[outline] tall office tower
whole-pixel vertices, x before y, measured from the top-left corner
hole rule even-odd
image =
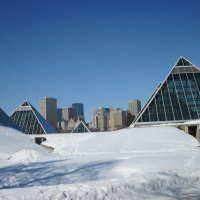
[[[65,121],[70,121],[68,120],[72,119],[76,121],[78,117],[78,113],[77,108],[71,107],[66,107],[68,108],[63,108],[62,111],[62,120]]]
[[[114,113],[116,109],[114,108],[110,108],[109,117],[109,130],[115,130],[115,124],[114,117]]]
[[[40,99],[40,112],[41,114],[47,121],[48,122],[55,128],[57,127],[57,99],[50,97],[44,97]]]
[[[121,129],[125,127],[126,117],[126,111],[121,110],[123,109],[117,108],[110,108],[109,117],[109,130],[116,130]]]
[[[137,100],[132,100],[128,102],[128,112],[132,114],[132,115],[136,117],[140,111],[141,109],[141,101],[140,101],[136,99]]]
[[[115,130],[121,129],[125,127],[126,117],[126,111],[120,110],[122,109],[118,109],[114,111],[114,124]]]
[[[77,109],[78,112],[78,116],[84,118],[84,105],[81,103],[74,103],[73,102],[72,107]]]
[[[98,130],[100,131],[104,131],[108,130],[109,126],[109,113],[110,109],[108,108],[103,108],[99,107],[101,108],[95,110],[93,116],[93,128]]]
[[[61,122],[62,120],[62,108],[58,108],[57,111],[57,122]]]

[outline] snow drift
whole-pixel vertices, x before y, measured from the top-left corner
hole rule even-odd
[[[3,162],[3,160],[7,160],[15,162],[30,162],[37,159],[35,158],[39,156],[39,154],[43,154],[46,153],[45,149],[38,145],[36,145],[30,137],[21,132],[11,128],[3,126],[0,126],[0,138],[1,136],[0,143],[0,161]]]
[[[54,200],[100,199],[121,199],[125,200],[136,199],[200,199],[200,151],[199,144],[196,139],[180,130],[173,128],[165,127],[143,128],[134,128],[126,129],[114,132],[100,133],[74,134],[63,134],[43,135],[47,140],[44,144],[54,148],[55,152],[46,154],[46,150],[32,142],[34,136],[28,136],[7,127],[0,127],[0,199],[9,200],[31,200],[50,199]]]
[[[120,153],[127,153],[134,152],[132,153],[141,152],[139,153],[170,151],[185,150],[189,148],[199,146],[198,141],[193,137],[187,134],[182,131],[175,128],[167,127],[152,127],[150,128],[131,128],[119,130],[120,131],[94,133],[72,134],[46,135],[47,142],[42,143],[48,146],[53,147],[58,154],[62,155],[66,155],[70,154],[75,155],[101,154]]]

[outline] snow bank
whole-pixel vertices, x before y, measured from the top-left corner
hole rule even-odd
[[[27,164],[31,162],[36,161],[39,156],[40,156],[39,152],[37,152],[33,150],[30,150],[24,149],[22,150],[17,152],[11,155],[10,159],[9,157],[8,159],[13,162],[25,163]]]
[[[63,156],[56,155],[53,153],[47,154],[43,154],[44,149],[37,145],[31,142],[33,136],[28,136],[4,127],[0,127],[0,199],[9,200],[29,200],[54,199],[63,200],[91,199],[99,200],[122,199],[126,200],[135,199],[163,199],[167,200],[176,199],[200,199],[200,151],[199,144],[196,139],[180,130],[168,127],[136,128],[126,129],[114,132],[100,133],[74,134],[65,134],[43,135],[47,140],[44,144],[55,148],[55,151]]]
[[[8,196],[8,190],[2,190],[0,196],[2,196],[4,200],[39,200],[43,199],[48,200],[108,200],[150,200],[178,200],[182,199],[187,200],[200,200],[200,182],[196,180],[200,178],[200,176],[195,175],[188,178],[188,177],[178,173],[170,174],[171,173],[155,174],[150,174],[143,176],[136,176],[134,180],[124,183],[123,182],[119,183],[110,184],[104,183],[104,185],[80,184],[76,184],[52,186],[45,187],[43,186],[38,187],[26,188],[13,189],[11,193]]]
[[[15,162],[26,162],[36,160],[37,156],[38,158],[39,153],[46,153],[45,149],[43,148],[31,141],[30,137],[21,132],[14,129],[8,127],[0,126],[0,162],[1,160],[1,159],[8,160]]]
[[[103,154],[116,153],[139,152],[149,152],[176,151],[182,149],[188,150],[188,148],[200,146],[199,145],[198,141],[193,137],[189,135],[178,129],[170,127],[153,127],[149,128],[132,128],[111,132],[92,133],[78,134],[59,134],[49,135],[45,136],[47,140],[44,144],[48,146],[53,147],[58,154],[63,155],[71,154],[74,155]]]

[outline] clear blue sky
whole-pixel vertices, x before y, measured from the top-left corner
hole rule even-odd
[[[140,99],[143,106],[156,87],[167,75],[179,56],[184,56],[200,68],[200,0],[75,0],[0,0],[0,82],[1,88],[0,107],[10,115],[26,98],[39,110],[39,101],[41,97],[48,96],[57,98],[59,107],[67,107],[76,102],[84,103],[85,114],[88,122],[92,119],[93,109],[100,107],[119,107],[125,110],[130,99]]]

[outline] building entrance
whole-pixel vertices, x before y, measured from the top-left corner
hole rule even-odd
[[[35,137],[35,143],[40,145],[42,142],[46,141],[46,138],[44,137]]]
[[[188,129],[188,133],[194,137],[196,138],[196,136],[197,126],[189,126]]]

